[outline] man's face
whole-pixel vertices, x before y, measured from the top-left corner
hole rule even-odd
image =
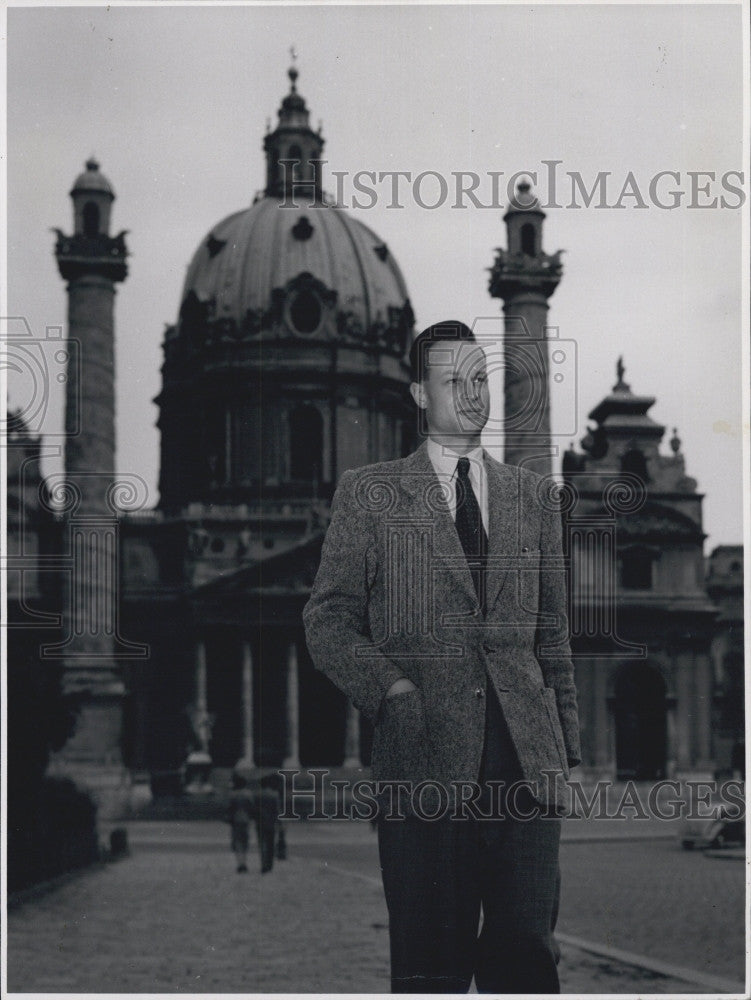
[[[489,417],[490,405],[485,358],[482,348],[477,344],[453,341],[437,341],[428,348],[427,368],[422,382],[411,384],[410,390],[418,406],[424,410],[430,434],[467,439],[478,438]]]

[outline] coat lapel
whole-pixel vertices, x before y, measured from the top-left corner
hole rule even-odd
[[[517,477],[513,469],[498,462],[484,450],[484,459],[487,478],[488,494],[488,558],[487,583],[487,614],[489,615],[507,580],[509,569],[502,565],[502,560],[518,555],[518,486]]]
[[[427,451],[427,442],[423,442],[417,450],[405,460],[404,473],[400,485],[409,498],[409,517],[432,522],[433,553],[442,563],[441,571],[434,576],[434,585],[439,592],[443,592],[449,604],[454,603],[457,591],[462,592],[476,606],[477,599],[471,575],[451,513],[444,498],[449,484],[439,481]],[[446,602],[440,600],[439,605],[446,606]]]

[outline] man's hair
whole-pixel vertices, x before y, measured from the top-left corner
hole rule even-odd
[[[439,341],[476,343],[477,342],[471,329],[459,320],[448,320],[434,324],[425,329],[416,337],[411,346],[409,356],[412,381],[421,382],[426,377],[428,369],[428,353],[431,345]]]

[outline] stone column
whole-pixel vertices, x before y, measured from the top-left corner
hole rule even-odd
[[[117,654],[145,656],[145,649],[121,648],[117,628],[120,595],[118,567],[118,499],[115,481],[115,364],[114,319],[115,284],[127,278],[127,250],[123,236],[109,237],[109,220],[114,191],[92,158],[72,188],[74,232],[69,236],[59,231],[55,251],[60,276],[67,282],[68,312],[68,339],[64,349],[55,352],[55,364],[65,364],[65,476],[63,491],[68,493],[64,511],[70,549],[64,556],[68,564],[62,580],[63,627],[69,632],[65,640],[46,654],[63,658],[63,691],[78,696],[80,708],[75,733],[56,756],[62,772],[94,792],[99,804],[99,818],[112,816],[128,802],[130,779],[122,763],[124,677]]]
[[[360,718],[359,713],[352,703],[348,701],[346,711],[345,747],[344,760],[344,766],[347,768],[361,768],[360,749]]]
[[[491,272],[489,292],[504,301],[504,438],[506,463],[525,466],[547,477],[552,472],[552,457],[558,452],[551,442],[549,384],[548,333],[547,327],[548,301],[556,289],[562,274],[560,254],[548,255],[541,249],[544,214],[527,181],[519,184],[504,217],[507,230],[508,250],[499,249]]]
[[[671,779],[675,773],[677,765],[677,740],[676,717],[676,697],[669,692],[666,698],[666,734],[667,738],[666,755],[666,776]]]
[[[676,738],[676,756],[677,766],[682,773],[689,770],[693,764],[691,749],[691,730],[692,696],[691,672],[692,666],[690,653],[680,652],[675,656],[676,664]]]
[[[195,652],[195,705],[199,719],[206,717],[208,713],[207,696],[207,677],[205,644],[201,639],[196,643]],[[208,745],[202,748],[208,750]]]
[[[104,773],[108,768],[121,766],[122,714],[125,691],[122,668],[116,659],[118,605],[121,599],[118,575],[119,537],[115,501],[115,373],[114,316],[115,282],[125,277],[117,258],[108,259],[114,242],[104,235],[96,243],[95,255],[84,264],[74,261],[76,236],[57,248],[61,273],[68,281],[68,328],[65,421],[65,481],[57,488],[69,491],[71,503],[65,511],[72,569],[63,575],[63,609],[70,638],[64,645],[63,690],[82,699],[78,724],[61,755],[88,786],[111,783]]]
[[[299,701],[297,644],[294,640],[288,643],[287,652],[287,755],[284,761],[284,768],[296,768],[300,767],[299,754]]]
[[[195,738],[200,748],[190,752],[185,762],[185,791],[194,794],[205,794],[213,791],[210,781],[212,762],[209,750],[213,721],[208,711],[207,692],[207,672],[205,642],[199,639],[195,646],[194,675],[194,701],[191,720]]]
[[[255,768],[254,751],[253,675],[253,664],[251,647],[249,641],[242,640],[242,693],[243,715],[243,754],[240,762],[249,769]]]
[[[712,758],[711,736],[712,730],[712,677],[708,653],[701,652],[694,655],[695,701],[697,757],[696,765],[701,771],[706,771],[711,775],[714,771],[714,762]]]
[[[46,648],[47,655],[63,654],[65,667],[63,685],[66,693],[78,695],[82,700],[78,723],[74,733],[65,746],[64,759],[70,763],[101,768],[121,764],[122,702],[125,691],[121,671],[115,661],[114,652],[119,594],[118,559],[119,532],[115,515],[80,513],[80,507],[67,522],[67,535],[72,566],[63,579],[63,613],[68,634],[63,642]],[[76,489],[70,481],[67,487]]]

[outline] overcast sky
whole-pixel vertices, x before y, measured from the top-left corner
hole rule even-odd
[[[378,185],[375,207],[351,211],[386,240],[405,274],[419,329],[440,318],[499,317],[501,304],[487,293],[487,271],[505,238],[502,208],[454,207],[453,173],[471,170],[479,176],[478,199],[492,203],[491,173],[503,171],[498,198],[505,204],[505,179],[518,170],[537,171],[541,196],[551,199],[544,161],[559,160],[557,202],[546,214],[545,250],[566,249],[564,278],[551,301],[550,322],[578,347],[578,370],[553,397],[553,430],[562,449],[586,432],[586,415],[612,387],[619,354],[634,392],[658,398],[650,414],[668,427],[662,451],[677,426],[688,468],[706,495],[704,513],[708,547],[742,540],[741,343],[741,228],[737,172],[742,170],[742,20],[740,5],[554,6],[290,6],[17,8],[8,11],[8,81],[9,315],[26,315],[36,335],[66,322],[65,287],[56,270],[50,226],[72,231],[70,187],[92,152],[117,191],[111,230],[129,229],[130,271],[116,301],[118,468],[145,477],[155,504],[158,469],[157,395],[164,324],[176,321],[186,266],[214,223],[248,204],[264,183],[263,134],[288,88],[289,46],[297,46],[300,90],[326,138],[326,189],[336,191],[331,170],[346,171],[345,201],[355,195],[349,179],[358,171],[435,171],[448,179],[450,193],[443,206],[429,211],[404,187],[403,208],[391,208],[391,185]],[[605,207],[570,208],[573,173],[590,189],[600,171],[608,171]],[[52,390],[47,430],[61,427],[63,392]],[[436,202],[441,191],[427,179],[419,192],[425,204]],[[676,171],[679,179],[664,176],[650,194],[650,182],[659,171]],[[10,403],[23,403],[23,391],[10,380]],[[674,211],[656,205],[671,203],[676,190],[684,193]],[[690,171],[714,172],[715,178],[690,178]]]

